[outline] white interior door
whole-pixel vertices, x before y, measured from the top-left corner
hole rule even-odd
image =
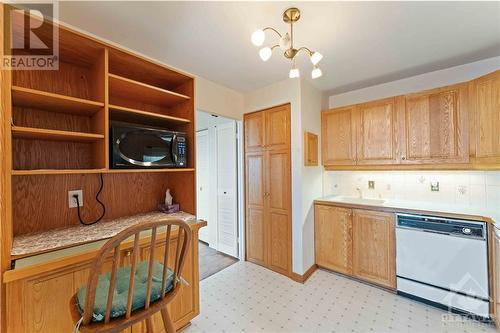
[[[209,216],[210,212],[209,195],[209,139],[208,130],[201,130],[196,133],[196,165],[197,173],[196,171],[197,189],[197,217],[208,221],[208,225],[205,227],[200,229],[199,234],[199,239],[205,242],[209,243],[209,229],[210,221]]]
[[[238,230],[237,207],[237,153],[236,130],[236,122],[232,121],[221,125],[217,125],[216,131],[217,133],[217,198],[217,235],[218,251],[222,252],[235,257],[238,257]]]

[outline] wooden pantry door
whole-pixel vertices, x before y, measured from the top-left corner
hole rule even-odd
[[[290,105],[288,104],[245,115],[244,119],[245,125],[245,170],[246,216],[246,259],[288,276],[291,274],[291,202],[290,115]]]

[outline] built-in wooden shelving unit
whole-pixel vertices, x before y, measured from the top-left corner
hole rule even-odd
[[[9,213],[12,232],[2,233],[14,236],[73,226],[79,224],[76,212],[68,208],[67,191],[75,189],[82,189],[87,200],[81,214],[87,219],[92,219],[100,215],[100,208],[93,199],[99,187],[100,174],[104,175],[104,188],[100,198],[107,206],[105,219],[142,213],[157,209],[157,204],[163,201],[166,188],[170,188],[175,199],[184,211],[195,214],[195,177],[194,78],[190,75],[66,28],[59,27],[59,66],[57,70],[17,70],[11,72],[12,78],[3,87],[3,91],[10,91],[11,102],[8,116],[4,118],[12,150],[11,169],[5,171],[11,179],[12,209]],[[109,126],[114,121],[143,124],[186,133],[188,142],[187,168],[135,169],[110,169],[110,147]]]
[[[79,210],[83,221],[95,221],[104,210],[94,198],[104,182],[98,199],[106,206],[103,223],[123,217],[139,215],[157,211],[159,203],[163,203],[167,187],[182,210],[196,216],[196,201],[194,77],[188,74],[73,30],[45,21],[36,34],[42,33],[44,37],[50,37],[54,28],[58,30],[58,68],[53,70],[22,70],[4,71],[0,77],[0,164],[0,222],[0,276],[13,267],[12,243],[18,237],[71,228],[80,225],[77,209],[68,207],[68,191],[82,189],[85,205]],[[137,169],[114,169],[110,167],[110,125],[115,121],[146,125],[187,133],[187,168]],[[191,287],[185,289],[181,304],[173,304],[175,325],[183,326],[197,314],[196,252],[191,251],[193,268],[189,268]],[[46,319],[40,331],[66,331],[68,316],[54,319],[46,313],[65,313],[67,302],[54,301],[45,296],[29,313],[34,311]],[[50,275],[49,284],[58,288],[60,276],[67,283],[67,278],[74,276],[65,267],[60,270],[51,268],[39,274]],[[10,318],[11,331],[33,332],[30,326],[18,331],[16,317],[2,312],[0,316],[0,331],[5,325],[6,318]],[[75,269],[75,276],[85,274],[87,262],[73,262],[71,269]],[[0,304],[19,304],[18,298],[6,296],[8,292],[1,292]],[[6,19],[4,29],[0,29],[0,40],[5,32],[20,33],[22,29],[11,29]],[[15,49],[13,55],[30,55],[28,50]],[[16,313],[15,307],[7,305],[5,312]],[[84,230],[93,230],[94,226],[87,226]],[[0,4],[2,10],[8,5]],[[22,286],[23,290],[33,289]],[[25,11],[15,11],[16,15]]]

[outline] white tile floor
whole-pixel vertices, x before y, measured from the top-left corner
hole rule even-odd
[[[444,311],[385,291],[332,273],[320,270],[316,271],[306,283],[302,285],[271,271],[247,262],[239,262],[206,279],[201,282],[201,313],[184,332],[188,333],[201,332],[496,332],[492,326],[464,319],[455,324],[446,324],[443,320]]]

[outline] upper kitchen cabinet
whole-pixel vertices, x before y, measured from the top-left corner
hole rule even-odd
[[[290,142],[290,131],[289,127],[290,121],[289,117],[290,117],[289,105],[288,104],[272,108],[267,110],[263,112],[265,119],[265,145],[264,145],[266,149],[288,149]]]
[[[376,165],[395,164],[399,163],[398,148],[398,108],[395,97],[386,99],[360,104],[356,108],[357,122],[356,126],[357,132],[357,165]]]
[[[473,162],[482,165],[486,165],[496,168],[500,168],[500,135],[499,131],[500,125],[500,71],[497,71],[472,81],[469,83],[471,118],[471,155]]]
[[[264,148],[265,123],[264,112],[258,112],[256,113],[248,114],[245,119],[245,146],[246,152],[254,151],[258,151]]]
[[[328,110],[322,112],[322,162],[326,169],[363,169],[402,169],[409,170],[432,169],[500,169],[500,135],[498,131],[500,127],[500,70],[471,81],[414,93]]]
[[[403,95],[404,105],[402,109],[404,114],[404,130],[401,134],[401,162],[407,164],[435,164],[458,163],[467,163],[469,159],[467,100],[467,84],[459,84],[418,93]]]
[[[355,107],[345,107],[322,112],[322,161],[323,165],[356,165],[356,140],[354,119],[355,115]]]
[[[288,104],[261,111],[245,115],[245,148],[247,152],[275,149],[287,149],[290,143],[289,128],[290,121],[289,117]]]

